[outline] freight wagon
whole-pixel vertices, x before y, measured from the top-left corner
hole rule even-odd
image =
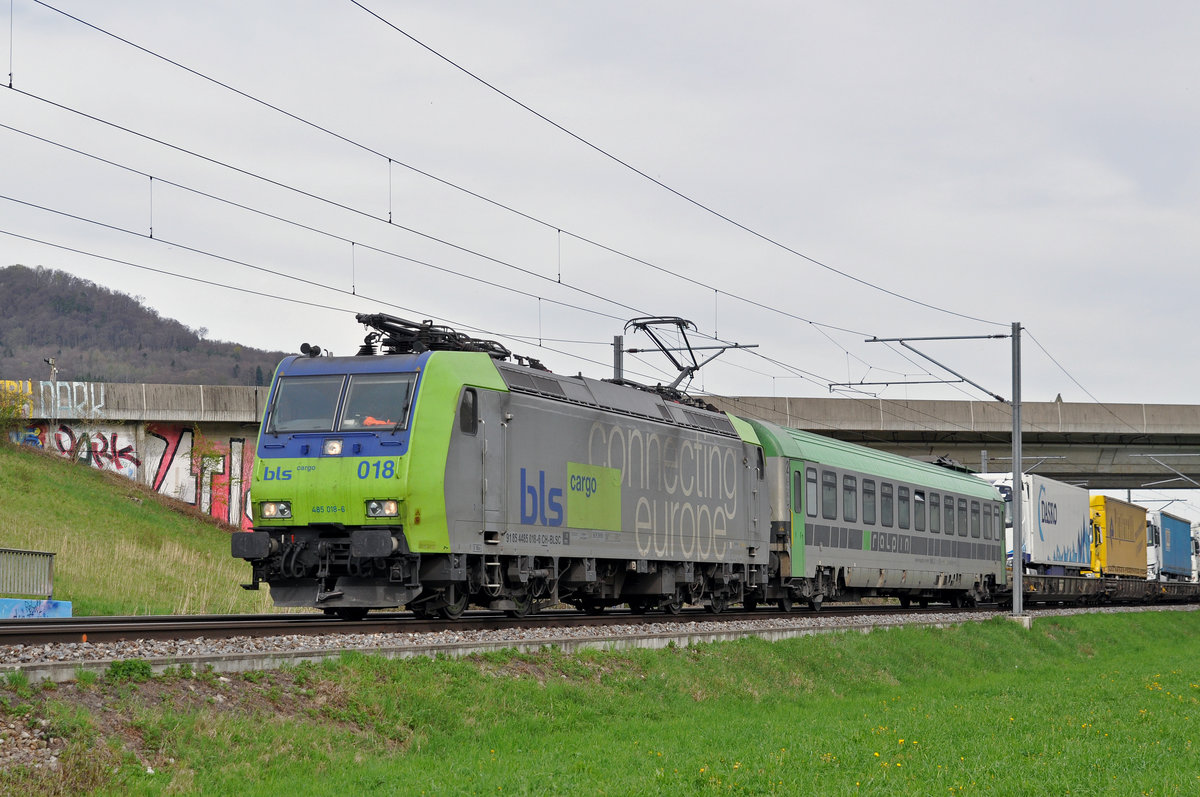
[[[1133,600],[1145,598],[1147,590],[1146,567],[1146,509],[1106,495],[1098,495],[1090,498],[1094,525],[1092,552],[1092,573],[1106,579],[1110,599]]]

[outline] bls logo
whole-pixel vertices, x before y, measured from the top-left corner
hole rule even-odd
[[[538,523],[549,526],[563,526],[564,516],[562,502],[563,492],[561,488],[554,488],[547,491],[546,484],[546,475],[544,471],[539,471],[537,486],[527,483],[526,469],[522,468],[520,472],[521,516],[521,524]]]
[[[267,466],[264,470],[263,481],[280,480],[290,480],[292,476],[292,470],[283,470],[281,466],[273,468]]]

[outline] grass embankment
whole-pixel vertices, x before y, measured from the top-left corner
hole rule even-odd
[[[665,650],[564,655],[503,653],[460,660],[394,660],[350,654],[337,663],[222,679],[189,675],[135,682],[113,678],[41,691],[11,683],[3,703],[10,717],[48,718],[54,731],[71,739],[59,773],[0,772],[0,787],[17,794],[53,791],[141,794],[660,794],[1112,794],[1183,795],[1200,791],[1200,674],[1200,612],[1188,611],[1038,619],[1031,633],[1004,619],[941,630],[918,629],[816,636],[771,644],[755,640]]]
[[[184,504],[162,496],[121,476],[103,472],[34,450],[0,442],[0,547],[55,552],[55,599],[70,600],[75,615],[270,612],[269,591],[247,592],[238,586],[249,579],[249,565],[230,556],[228,527],[221,527]]]

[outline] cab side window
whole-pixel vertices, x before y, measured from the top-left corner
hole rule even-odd
[[[474,388],[465,388],[460,402],[459,415],[459,428],[464,434],[473,435],[477,434],[479,421],[477,403],[477,394]]]

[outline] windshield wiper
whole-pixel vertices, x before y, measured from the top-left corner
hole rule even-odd
[[[412,394],[410,392],[402,409],[400,419],[391,430],[391,434],[395,434],[400,427],[406,424],[408,414],[411,406],[412,398]]]

